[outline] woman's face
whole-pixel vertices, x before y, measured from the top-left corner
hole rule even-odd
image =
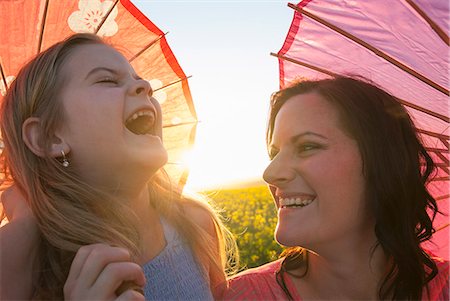
[[[118,52],[109,46],[98,44],[77,46],[62,67],[63,87],[59,95],[65,111],[65,116],[62,127],[59,131],[60,135],[69,146],[70,150],[69,156],[71,167],[77,169],[81,176],[90,183],[103,185],[117,189],[127,185],[127,181],[140,179],[147,180],[160,168],[167,162],[167,153],[162,144],[161,129],[161,111],[159,105],[151,95],[151,88],[145,80],[140,79],[126,59]]]
[[[278,211],[278,223],[275,234],[277,241],[285,246],[301,246],[317,252],[325,246],[332,246],[336,242],[341,242],[345,239],[362,239],[373,227],[373,223],[369,216],[365,201],[365,184],[362,172],[362,161],[357,142],[345,133],[339,121],[338,112],[334,106],[316,92],[291,97],[281,108],[275,120],[273,135],[269,150],[272,160],[264,173],[264,179],[270,186]]]

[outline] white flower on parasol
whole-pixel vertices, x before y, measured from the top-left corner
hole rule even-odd
[[[165,102],[167,98],[167,93],[163,91],[159,90],[159,91],[155,91],[156,90],[157,90],[163,87],[163,82],[158,79],[154,79],[147,81],[149,82],[152,89],[156,92],[153,93],[153,97],[161,104]]]
[[[1,79],[0,81],[0,94],[3,96],[7,95],[6,94],[6,88],[3,81]],[[10,86],[10,84],[15,78],[15,76],[7,76],[6,78],[6,82],[7,86]]]
[[[68,24],[71,30],[75,32],[95,32],[96,30],[110,10],[114,4],[112,1],[106,0],[102,2],[99,0],[80,0],[78,4],[79,10],[72,13],[68,19]],[[117,17],[118,11],[117,7],[114,7],[97,34],[100,36],[112,36],[118,32],[118,26],[114,19]]]

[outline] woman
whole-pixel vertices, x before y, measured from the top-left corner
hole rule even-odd
[[[3,187],[11,187],[2,198],[10,223],[2,228],[2,275],[13,274],[12,281],[2,277],[1,290],[2,299],[23,299],[124,300],[144,297],[131,289],[143,286],[146,299],[213,299],[211,290],[224,282],[226,231],[212,209],[206,203],[183,197],[178,189],[171,185],[161,169],[168,159],[162,143],[161,111],[148,82],[140,78],[122,55],[95,35],[87,34],[75,34],[40,54],[22,69],[8,91],[2,104],[0,118],[4,148],[1,156]],[[28,203],[30,209],[14,215],[7,205],[13,203],[24,209]],[[21,285],[17,284],[19,274],[25,277]],[[37,227],[37,234],[25,234]]]
[[[393,96],[373,85],[358,79],[341,77],[331,79],[299,82],[274,94],[272,98],[267,134],[267,143],[271,161],[264,173],[264,179],[268,183],[278,210],[278,222],[275,232],[276,240],[287,248],[280,260],[243,272],[230,280],[230,288],[224,298],[231,300],[360,300],[368,299],[417,300],[448,300],[448,263],[434,257],[421,249],[421,243],[430,239],[433,233],[432,219],[438,213],[436,201],[428,192],[425,185],[435,170],[435,165],[414,130],[414,125],[403,106]],[[428,208],[432,214],[432,218],[427,213]]]

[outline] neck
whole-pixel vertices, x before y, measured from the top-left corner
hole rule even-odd
[[[146,184],[144,188],[138,191],[133,189],[129,190],[120,190],[121,195],[126,201],[128,205],[134,212],[137,217],[136,222],[141,239],[141,243],[142,247],[140,256],[138,259],[138,263],[143,264],[154,258],[158,254],[159,254],[166,244],[162,227],[159,219],[159,215],[155,208],[151,205],[150,194]]]
[[[379,286],[380,281],[384,276],[388,266],[388,261],[381,247],[377,247],[372,254],[372,248],[374,243],[370,244],[354,244],[345,248],[335,249],[333,253],[329,253],[324,255],[312,254],[309,259],[309,269],[305,279],[313,289],[319,299],[336,299],[338,296],[340,299],[365,300],[377,299]]]
[[[92,172],[90,175],[84,177],[85,181],[96,187],[114,196],[125,205],[129,207],[134,212],[136,219],[134,222],[137,228],[140,237],[141,253],[138,259],[139,263],[143,264],[158,254],[165,247],[165,240],[163,230],[159,220],[159,215],[155,208],[151,205],[150,193],[148,187],[148,183],[152,175],[146,174],[138,174],[122,173],[109,176],[92,176]]]

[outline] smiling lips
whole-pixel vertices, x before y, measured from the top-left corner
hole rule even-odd
[[[282,208],[289,208],[304,207],[310,204],[314,201],[315,197],[311,196],[306,197],[284,197],[286,198],[280,197],[279,200],[279,207]]]
[[[143,109],[136,112],[129,117],[125,122],[125,127],[133,133],[139,135],[145,135],[149,134],[154,135],[154,125],[156,120],[156,116],[154,111],[150,109]]]

